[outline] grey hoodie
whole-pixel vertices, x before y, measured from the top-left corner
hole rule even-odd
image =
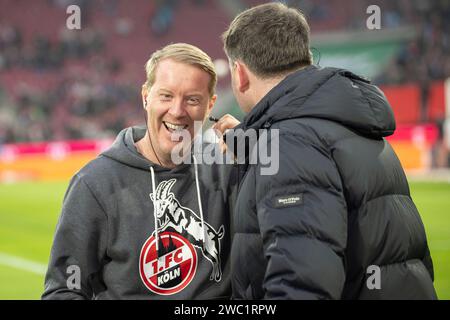
[[[231,294],[229,257],[232,234],[231,229],[231,211],[236,193],[236,176],[233,165],[218,165],[184,164],[172,169],[163,168],[150,162],[138,153],[133,143],[145,135],[145,128],[134,127],[123,130],[118,136],[112,147],[81,169],[72,179],[65,196],[61,214],[57,225],[42,299],[227,299]]]

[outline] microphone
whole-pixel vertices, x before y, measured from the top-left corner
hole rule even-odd
[[[217,122],[216,123],[220,120],[219,119],[212,116],[209,116],[209,120],[213,122]]]

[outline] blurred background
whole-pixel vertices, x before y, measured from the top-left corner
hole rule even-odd
[[[109,145],[120,130],[131,125],[144,124],[140,93],[145,78],[144,65],[152,52],[170,43],[184,42],[196,45],[213,57],[219,74],[218,101],[213,112],[217,117],[229,112],[242,119],[243,115],[232,95],[227,61],[219,37],[236,14],[249,7],[270,1],[240,0],[0,0],[0,299],[38,299],[42,293],[45,270],[54,231],[65,190],[72,175]],[[450,175],[449,171],[450,127],[450,0],[346,0],[293,0],[284,2],[303,11],[310,24],[315,65],[342,67],[369,78],[384,91],[393,108],[397,123],[396,133],[388,139],[396,151],[410,179],[412,196],[423,218],[435,267],[435,284],[440,299],[450,299]],[[72,15],[66,12],[69,5],[78,5],[81,10],[81,30],[68,30],[66,20]],[[365,12],[370,5],[378,5],[381,13],[381,29],[369,30],[366,23],[372,13]]]

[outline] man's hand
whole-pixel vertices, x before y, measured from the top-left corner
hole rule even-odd
[[[219,138],[220,138],[219,142],[222,152],[225,153],[227,149],[226,143],[224,142],[223,137],[226,131],[235,127],[240,124],[239,120],[238,120],[230,114],[227,114],[223,116],[212,126],[213,129],[219,131],[215,134],[219,133]]]
[[[223,136],[226,131],[226,130],[231,129],[235,127],[240,124],[239,120],[238,120],[230,114],[227,114],[223,116],[211,127],[214,129],[219,131],[222,136]]]

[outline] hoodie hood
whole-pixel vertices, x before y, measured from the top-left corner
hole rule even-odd
[[[274,122],[295,118],[306,117],[320,118],[337,122],[365,136],[377,139],[387,136],[392,135],[395,130],[395,121],[393,112],[383,92],[377,87],[371,84],[369,80],[354,74],[347,70],[335,68],[321,68],[314,66],[310,66],[288,76],[269,92],[252,110],[245,118],[240,128],[249,129],[269,128]]]

